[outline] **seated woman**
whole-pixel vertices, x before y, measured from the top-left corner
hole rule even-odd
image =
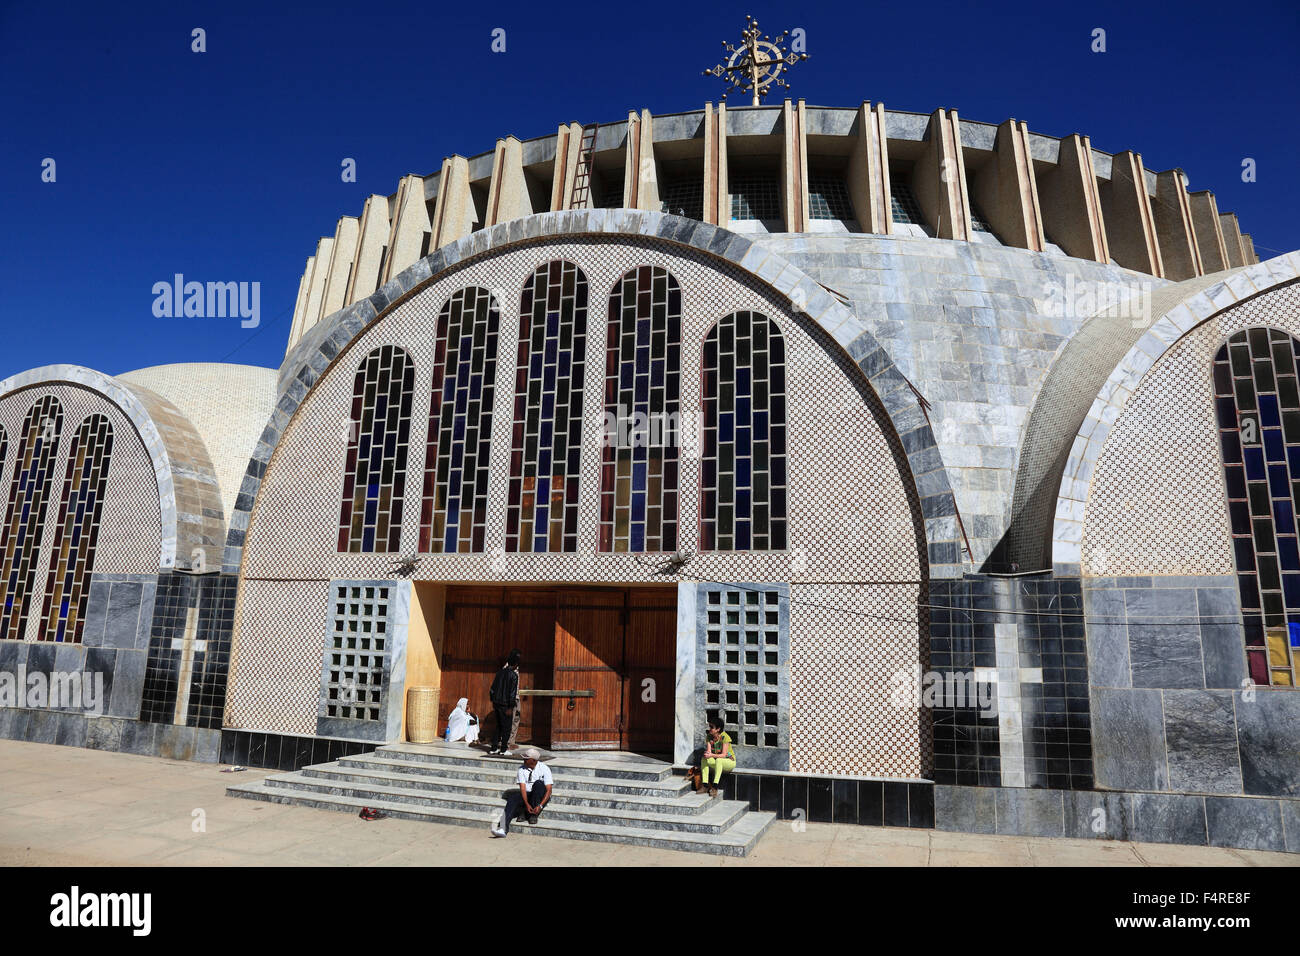
[[[706,746],[701,761],[702,783],[706,785],[710,796],[717,796],[722,772],[734,770],[736,764],[735,755],[730,736],[723,730],[723,723],[720,717],[709,717]],[[713,782],[710,783],[710,769],[713,769]]]
[[[468,746],[477,741],[479,732],[479,723],[476,716],[468,712],[468,698],[461,697],[448,718],[447,741],[452,742],[464,740]]]

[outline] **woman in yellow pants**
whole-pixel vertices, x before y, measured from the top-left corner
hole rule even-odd
[[[723,772],[734,770],[736,764],[735,755],[729,735],[723,730],[723,721],[718,717],[710,717],[708,721],[708,734],[705,751],[701,760],[702,783],[706,785],[710,796],[717,796],[717,788]],[[710,769],[713,769],[713,782],[710,784]]]

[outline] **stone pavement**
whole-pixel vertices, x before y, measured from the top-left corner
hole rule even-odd
[[[555,865],[714,866],[847,865],[964,866],[968,865],[1197,866],[1300,865],[1297,855],[1231,849],[945,833],[936,831],[812,824],[797,833],[790,823],[775,823],[748,858],[734,859],[673,851],[555,839],[492,839],[484,830],[393,820],[368,823],[352,815],[230,798],[223,794],[230,781],[269,776],[271,771],[251,770],[238,774],[219,773],[220,765],[176,761],[58,746],[0,740],[0,865],[236,865]],[[194,821],[202,819],[206,832],[195,832]]]

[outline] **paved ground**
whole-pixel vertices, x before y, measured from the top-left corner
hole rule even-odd
[[[566,840],[516,837],[496,841],[484,830],[393,820],[368,823],[352,815],[225,797],[223,788],[233,780],[269,775],[265,770],[224,775],[218,766],[0,740],[0,865],[505,865],[907,865],[911,866],[1016,865],[1195,866],[1300,865],[1300,857],[1290,854],[1179,846],[955,834],[931,831],[814,824],[797,833],[789,823],[775,823],[748,858],[740,860],[688,853]],[[205,832],[194,830],[201,818]]]

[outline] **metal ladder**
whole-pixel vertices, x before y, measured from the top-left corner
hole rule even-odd
[[[585,208],[589,196],[594,145],[599,124],[593,123],[582,127],[580,146],[571,200],[569,209]]]

